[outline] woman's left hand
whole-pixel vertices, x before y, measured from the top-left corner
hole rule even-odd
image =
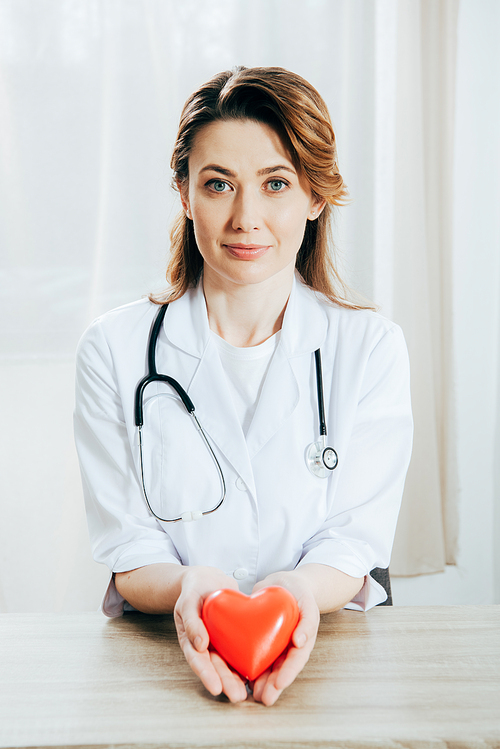
[[[287,589],[296,598],[299,608],[299,621],[293,633],[290,645],[271,667],[256,679],[252,686],[254,699],[269,707],[277,701],[283,690],[289,686],[304,667],[308,660],[315,643],[320,619],[320,612],[314,596],[306,582],[300,574],[293,571],[272,574],[254,586],[252,593],[272,585],[279,585]]]

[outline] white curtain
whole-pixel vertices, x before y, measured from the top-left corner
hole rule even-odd
[[[398,7],[394,99],[389,104],[393,113],[393,137],[384,143],[380,152],[381,163],[388,152],[392,154],[392,182],[387,179],[392,199],[392,236],[385,237],[375,278],[384,273],[377,299],[388,301],[388,314],[402,325],[408,342],[412,364],[412,395],[415,423],[414,451],[408,476],[391,567],[392,574],[410,575],[442,571],[446,565],[456,563],[457,541],[457,485],[453,332],[452,247],[454,131],[456,51],[458,4],[455,0],[423,0],[419,3],[400,3]],[[391,287],[386,290],[384,266],[390,268]],[[385,185],[380,185],[380,192],[385,193]]]
[[[0,0],[0,191],[1,293],[0,364],[2,412],[0,471],[2,521],[0,525],[0,607],[8,611],[72,611],[96,609],[108,574],[90,558],[78,469],[72,437],[74,353],[79,336],[96,315],[162,287],[170,223],[178,207],[170,187],[169,158],[181,107],[188,94],[210,75],[236,65],[279,65],[300,73],[318,88],[330,108],[338,137],[340,165],[354,200],[337,219],[337,240],[347,280],[404,327],[412,361],[416,430],[415,445],[391,571],[406,575],[437,571],[454,560],[456,532],[453,407],[450,263],[450,229],[456,29],[458,0],[127,0]]]

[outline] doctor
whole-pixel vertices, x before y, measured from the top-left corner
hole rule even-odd
[[[400,329],[374,312],[349,302],[332,262],[327,236],[333,206],[342,202],[347,193],[336,163],[335,139],[326,106],[314,88],[299,76],[279,68],[240,69],[216,76],[191,96],[184,109],[172,162],[183,210],[173,229],[168,291],[163,298],[142,300],[104,315],[85,332],[78,349],[75,430],[94,557],[113,572],[103,604],[104,613],[114,617],[131,608],[150,613],[174,612],[179,641],[189,665],[213,695],[224,692],[233,703],[247,698],[246,685],[209,646],[200,612],[204,597],[218,588],[233,588],[248,593],[269,585],[284,585],[297,599],[301,615],[289,651],[252,685],[254,698],[270,706],[303,668],[314,646],[320,614],[347,606],[363,611],[385,600],[385,592],[370,576],[371,569],[388,566],[411,445],[412,434],[407,353]],[[178,396],[169,383],[154,381],[143,390],[142,451],[138,446],[135,406],[136,387],[147,372],[148,338],[161,304],[169,302],[154,348],[156,370],[175,379],[187,391],[218,465]],[[320,349],[327,441],[335,450],[339,465],[311,473],[307,447],[321,439],[315,351]],[[182,515],[200,520],[169,522]]]

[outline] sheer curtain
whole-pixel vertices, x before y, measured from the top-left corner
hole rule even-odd
[[[415,419],[415,442],[393,555],[392,574],[410,575],[442,571],[446,564],[455,564],[457,548],[457,490],[455,412],[455,385],[453,367],[452,227],[454,135],[454,104],[458,2],[425,0],[420,3],[400,3],[397,16],[396,78],[392,105],[394,136],[380,151],[380,162],[392,150],[392,236],[385,241],[374,277],[378,280],[385,266],[391,267],[392,288],[386,289],[384,279],[374,296],[404,328],[412,362],[412,397]]]
[[[3,402],[1,447],[0,606],[9,611],[91,610],[98,605],[107,574],[90,559],[78,468],[72,438],[74,352],[79,336],[96,315],[162,287],[170,224],[178,204],[170,187],[169,158],[180,110],[187,95],[212,74],[236,65],[279,65],[300,73],[318,88],[330,108],[338,136],[340,164],[353,200],[337,219],[336,239],[346,279],[403,326],[411,354],[416,431],[415,446],[391,568],[393,573],[407,575],[438,571],[454,561],[457,529],[454,417],[450,286],[451,192],[457,0],[182,0],[38,0],[0,0],[0,240],[2,245],[0,359]]]

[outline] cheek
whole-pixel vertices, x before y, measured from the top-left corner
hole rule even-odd
[[[210,243],[217,231],[216,230],[217,223],[212,212],[202,211],[197,210],[194,208],[192,215],[194,226],[194,230],[198,245]]]
[[[303,206],[287,206],[287,208],[276,215],[275,222],[276,232],[281,236],[291,241],[295,240],[294,244],[301,243],[304,234],[307,218],[307,213]]]
[[[196,202],[192,205],[192,217],[194,222],[195,234],[200,237],[210,238],[218,234],[227,221],[227,212],[224,206],[218,201],[210,201],[208,204]]]

